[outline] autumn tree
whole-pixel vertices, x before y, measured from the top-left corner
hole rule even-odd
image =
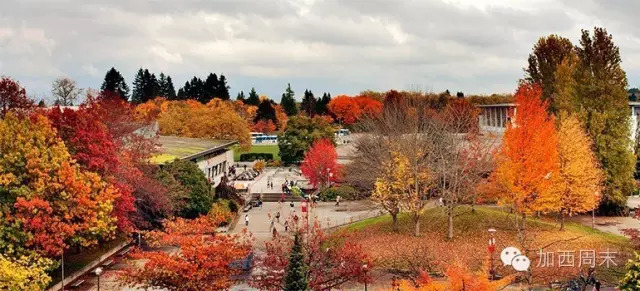
[[[211,186],[205,175],[193,161],[176,160],[162,166],[162,171],[166,172],[182,185],[188,194],[184,207],[180,211],[179,215],[186,218],[195,218],[201,215],[208,213],[214,201],[214,195],[212,192]]]
[[[497,166],[494,172],[496,181],[505,189],[503,195],[499,198],[499,202],[510,207],[522,216],[519,230],[524,230],[526,215],[535,212],[546,212],[558,210],[559,198],[553,187],[551,175],[558,175],[558,154],[557,139],[554,122],[554,117],[547,113],[548,101],[541,100],[542,91],[539,86],[526,83],[522,83],[518,89],[515,96],[517,107],[515,124],[508,124],[502,140],[502,147],[497,157]]]
[[[602,181],[602,174],[597,159],[592,150],[592,143],[589,137],[584,130],[580,122],[576,116],[562,116],[558,130],[559,173],[552,179],[559,179],[558,183],[555,183],[555,190],[559,192],[560,200],[561,230],[564,230],[564,217],[586,212],[595,209],[598,205],[600,197]]]
[[[533,52],[529,55],[528,62],[528,66],[525,70],[527,80],[531,82],[540,84],[542,88],[542,98],[550,103],[549,108],[550,112],[557,112],[555,107],[556,85],[556,71],[563,61],[567,61],[568,57],[573,54],[574,47],[569,39],[556,35],[548,35],[550,36],[540,38],[533,48]]]
[[[340,167],[337,161],[337,153],[335,147],[331,141],[326,139],[322,139],[314,142],[304,155],[304,159],[300,167],[302,173],[310,182],[315,188],[326,183],[326,187],[329,187],[331,182],[334,182],[338,180],[340,176]]]
[[[0,290],[45,290],[51,281],[51,279],[47,273],[47,272],[54,263],[49,259],[40,257],[36,255],[22,257],[18,259],[12,259],[0,254]]]
[[[301,161],[304,156],[304,152],[317,140],[324,139],[326,138],[333,142],[334,135],[333,128],[323,119],[318,117],[312,118],[298,116],[290,119],[284,132],[279,134],[278,139],[278,145],[282,161],[286,163]]]
[[[340,95],[332,99],[328,105],[330,112],[335,115],[338,120],[347,125],[355,123],[359,119],[362,114],[358,102],[353,98],[349,96],[344,95]]]
[[[316,106],[317,101],[313,94],[311,90],[305,90],[303,99],[301,103],[301,109],[307,116],[312,117],[316,114]]]
[[[135,260],[145,260],[144,266],[140,267],[133,264],[123,272],[119,278],[123,286],[133,286],[145,288],[158,288],[172,290],[221,290],[230,288],[233,282],[232,276],[239,274],[241,270],[233,266],[233,262],[243,259],[247,256],[251,248],[248,236],[244,234],[234,235],[220,234],[215,232],[217,226],[227,219],[227,215],[204,216],[191,220],[180,218],[164,222],[164,229],[150,232],[147,236],[152,246],[156,247],[165,246],[174,246],[180,248],[179,252],[168,253],[163,251],[144,251],[138,248],[129,256]]]
[[[252,127],[252,131],[257,132],[262,132],[267,133],[276,131],[276,125],[270,120],[260,120],[253,124]]]
[[[640,254],[634,251],[633,257],[627,261],[625,266],[626,272],[623,278],[620,280],[619,285],[620,290],[627,291],[637,290],[640,286]]]
[[[510,284],[513,280],[513,276],[508,276],[500,280],[492,281],[489,278],[489,266],[485,263],[481,269],[475,272],[470,270],[468,266],[462,265],[459,263],[454,263],[447,266],[445,274],[447,276],[445,281],[439,280],[435,280],[429,276],[429,274],[423,271],[414,281],[406,280],[402,280],[396,283],[394,290],[411,291],[464,291],[468,290],[481,291],[495,291],[502,290]]]
[[[404,187],[403,182],[397,178],[396,169],[398,166],[396,163],[396,158],[393,154],[388,157],[388,160],[381,163],[382,169],[376,178],[373,191],[371,195],[371,199],[391,215],[393,225],[393,229],[395,232],[399,231],[398,220],[398,216],[402,210],[401,205],[403,197],[402,192]]]
[[[288,236],[279,236],[265,243],[266,251],[264,255],[257,258],[255,271],[252,275],[250,285],[261,290],[282,290],[286,288],[288,282],[301,282],[306,281],[310,290],[325,290],[338,289],[344,284],[350,282],[370,282],[371,278],[367,271],[373,267],[373,263],[360,244],[351,240],[349,236],[342,233],[335,233],[329,234],[322,230],[318,222],[303,223],[295,229],[294,237]],[[289,274],[295,274],[295,280]],[[295,225],[292,219],[290,220],[291,225]],[[286,270],[296,270],[290,273]],[[292,278],[286,282],[285,278]]]
[[[0,79],[0,118],[6,114],[11,110],[23,110],[28,109],[34,106],[33,101],[28,98],[25,89],[16,81],[8,77],[2,76]]]
[[[282,96],[280,103],[285,112],[288,116],[294,116],[298,114],[298,110],[297,105],[295,99],[294,92],[291,88],[290,84],[288,84],[286,89]]]
[[[129,88],[122,75],[113,66],[106,74],[103,82],[101,86],[101,91],[111,93],[109,94],[114,94],[123,100],[127,102],[129,95]]]
[[[254,120],[252,122],[257,123],[261,121],[266,122],[270,121],[275,125],[279,122],[276,115],[276,111],[273,104],[272,104],[270,100],[265,99],[261,101],[257,108],[256,114]]]
[[[619,213],[626,205],[627,196],[631,194],[635,188],[633,179],[634,167],[634,157],[630,150],[629,110],[626,91],[627,83],[626,72],[622,69],[619,49],[614,43],[611,35],[603,28],[595,28],[592,36],[589,31],[583,30],[577,52],[579,63],[577,67],[577,94],[580,98],[584,113],[580,115],[587,132],[594,140],[594,151],[605,173],[605,180],[600,211],[610,213]]]
[[[52,93],[55,99],[55,104],[63,106],[71,106],[76,101],[78,96],[82,93],[83,89],[78,87],[76,81],[71,79],[67,77],[61,77],[53,81],[52,87]]]

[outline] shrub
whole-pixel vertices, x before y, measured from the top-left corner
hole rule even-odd
[[[264,169],[266,164],[264,160],[260,160],[256,161],[253,167],[253,169],[257,171],[258,172],[262,172]]]
[[[267,167],[280,167],[282,166],[282,162],[279,160],[275,160],[271,161],[268,161],[267,163]]]
[[[274,159],[273,154],[271,153],[245,153],[240,155],[240,161],[243,162],[252,162],[258,160],[273,161]]]
[[[233,213],[230,208],[231,207],[229,202],[233,202],[232,201],[224,199],[218,199],[217,201],[213,203],[211,208],[209,212],[209,215],[215,216],[219,214],[227,213],[231,212]],[[232,216],[229,216],[226,222],[226,224],[230,223],[232,220]]]
[[[327,201],[335,200],[338,195],[343,199],[351,200],[357,198],[358,191],[354,187],[347,185],[342,185],[340,186],[334,186],[326,189],[322,191],[319,195],[320,199]]]
[[[303,196],[303,192],[302,191],[299,187],[295,186],[291,187],[291,193],[296,196],[302,197]]]
[[[234,201],[230,200],[228,202],[228,206],[229,210],[233,213],[237,213],[238,211],[238,206]]]

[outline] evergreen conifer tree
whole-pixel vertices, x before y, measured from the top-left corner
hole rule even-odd
[[[246,101],[246,104],[249,105],[258,106],[260,103],[260,99],[254,88],[252,88]]]
[[[237,95],[236,100],[241,101],[244,103],[246,103],[245,96],[243,91],[240,91]]]
[[[301,108],[302,110],[307,116],[312,117],[316,114],[316,106],[317,101],[313,94],[311,90],[305,90],[303,99],[301,103]]]
[[[214,73],[210,73],[204,82],[202,90],[202,96],[197,100],[204,104],[208,103],[208,102],[214,98],[219,98],[218,93],[219,81],[217,75]]]
[[[143,98],[144,84],[145,80],[144,79],[144,70],[140,67],[134,78],[134,80],[132,84],[133,85],[133,89],[131,97],[131,102],[138,104],[142,103]]]
[[[121,74],[113,66],[106,74],[103,82],[101,86],[101,91],[106,92],[110,92],[118,94],[123,100],[127,101],[129,96],[129,88]]]
[[[286,90],[285,91],[282,96],[280,104],[285,112],[288,116],[292,116],[297,115],[298,111],[297,105],[295,101],[294,92],[291,88],[289,83]]]
[[[316,105],[316,114],[321,115],[325,115],[329,114],[328,105],[331,100],[331,98],[330,94],[325,92],[322,97],[317,100]]]
[[[229,100],[230,98],[229,90],[230,88],[227,83],[226,77],[222,74],[221,73],[219,80],[217,90],[217,95],[216,97],[220,98],[223,100]]]
[[[174,85],[170,76],[167,76],[163,87],[164,97],[165,97],[170,100],[175,100],[176,98],[176,93]]]
[[[284,281],[284,286],[283,290],[288,291],[305,291],[309,289],[308,282],[306,275],[306,268],[304,260],[304,256],[299,232],[294,235],[294,243],[291,250],[287,270]]]

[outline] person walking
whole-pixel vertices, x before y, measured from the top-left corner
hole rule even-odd
[[[289,226],[288,219],[286,222],[285,220],[284,227],[285,232],[288,232],[288,228]]]
[[[271,214],[272,213],[268,212],[268,219],[271,220]]]
[[[276,229],[274,226],[272,233],[274,240],[276,238],[278,234]]]
[[[276,214],[276,219],[278,223],[280,223],[280,219],[279,221],[280,216],[280,212],[278,211]]]
[[[339,207],[339,205],[341,200],[341,196],[339,195],[337,195],[336,198],[336,202],[335,206],[338,207]]]
[[[248,226],[249,222],[249,217],[247,213],[245,216],[245,226]]]

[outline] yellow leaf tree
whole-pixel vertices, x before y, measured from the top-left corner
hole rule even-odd
[[[21,258],[16,260],[10,259],[0,254],[0,290],[44,290],[52,279],[47,275],[46,271],[50,268],[53,263],[50,259],[42,258],[36,255]]]
[[[564,218],[567,214],[570,216],[577,213],[582,213],[597,208],[599,201],[603,176],[597,158],[591,149],[592,143],[576,116],[572,115],[568,116],[562,116],[558,131],[559,175],[553,177],[558,180],[555,189],[560,193],[560,199],[561,230],[564,230]]]
[[[376,179],[371,197],[372,200],[378,204],[391,215],[393,222],[393,230],[398,232],[398,222],[397,217],[401,210],[402,190],[404,186],[402,180],[398,178],[397,170],[398,166],[395,160],[399,159],[398,153],[393,153],[392,157],[382,164],[383,173]]]

